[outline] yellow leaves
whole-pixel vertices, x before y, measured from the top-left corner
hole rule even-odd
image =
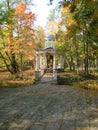
[[[76,23],[75,19],[73,19],[73,14],[69,13],[68,14],[66,17],[66,22],[68,26],[72,24]]]
[[[8,52],[9,51],[9,47],[5,47],[3,50],[4,52]]]
[[[66,2],[66,7],[65,5],[62,9],[61,15],[63,16],[69,13],[70,11],[71,3],[70,2]]]
[[[33,60],[35,58],[33,54],[31,53],[27,53],[27,55],[26,59],[29,60]]]
[[[12,17],[8,17],[8,21],[11,21],[13,18]]]
[[[9,37],[6,39],[8,44],[9,42],[10,44],[10,38]]]
[[[80,58],[84,58],[85,56],[86,55],[82,54],[81,53]]]
[[[68,26],[69,26],[75,23],[75,20],[73,19],[72,18],[70,15],[68,16],[66,21]]]
[[[54,21],[50,21],[47,25],[48,33],[51,34],[49,33],[56,34],[58,31],[58,24]]]
[[[10,33],[6,30],[4,30],[2,31],[4,36],[8,36],[9,34]]]
[[[61,13],[62,17],[63,16],[68,13],[69,13],[70,9],[69,11],[69,7],[65,7],[65,9],[64,7]]]
[[[66,24],[66,26],[70,26],[76,22],[73,18],[73,15],[70,11],[71,4],[69,2],[68,5],[63,8],[61,14],[62,19],[60,23],[62,25]]]

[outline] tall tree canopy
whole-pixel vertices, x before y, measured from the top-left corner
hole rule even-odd
[[[97,58],[98,57],[97,53],[98,49],[98,14],[98,1],[90,0],[71,0],[73,1],[67,0],[68,1],[63,0],[61,4],[62,11],[61,12],[61,19],[60,26],[64,28],[61,30],[65,30],[66,33],[65,34],[64,38],[66,44],[69,40],[70,41],[69,44],[71,44],[72,51],[73,49],[75,53],[72,56],[72,52],[70,58],[74,61],[76,57],[77,61],[78,62],[80,61],[77,59],[83,59],[84,61],[85,68],[84,70],[85,74],[87,74],[89,73],[88,66],[89,68],[89,63],[92,57],[95,58]]]
[[[7,8],[2,5],[2,2],[1,4],[0,13],[1,11],[0,22],[0,55],[4,62],[7,68],[12,74],[16,74],[19,72],[21,64],[22,64],[22,61],[25,57],[25,59],[32,60],[34,56],[33,52],[31,52],[37,48],[37,47],[35,43],[34,42],[35,38],[34,25],[34,21],[36,17],[33,13],[28,11],[25,3],[20,3],[14,8],[11,7],[10,4],[9,0],[6,1]],[[4,9],[5,8],[7,9]]]

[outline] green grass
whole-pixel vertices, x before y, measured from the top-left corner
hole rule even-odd
[[[19,77],[17,79],[15,75],[11,75],[8,71],[1,71],[0,74],[0,87],[18,87],[29,86],[35,83],[34,76],[34,71],[32,70],[25,70],[23,73],[23,77],[21,77],[23,78]]]
[[[98,72],[95,77],[95,75],[88,74],[90,75],[82,75],[84,74],[77,75],[75,71],[70,71],[72,72],[68,71],[66,71],[58,74],[58,78],[57,78],[58,80],[58,84],[63,85],[63,84],[68,85],[72,85],[73,86],[82,88],[90,90],[98,90]]]

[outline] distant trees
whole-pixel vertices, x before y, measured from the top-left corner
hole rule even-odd
[[[44,31],[43,27],[40,26],[36,27],[35,31],[36,29],[36,40],[35,41],[38,47],[37,49],[39,50],[43,48],[45,41],[45,29]]]

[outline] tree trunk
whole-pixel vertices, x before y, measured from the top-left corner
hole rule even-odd
[[[84,45],[84,51],[85,57],[84,61],[85,69],[84,70],[86,71],[84,72],[86,76],[87,75],[89,74],[88,67],[88,43],[87,41]]]
[[[71,57],[70,62],[70,71],[74,71],[75,69],[75,65],[73,61],[73,57],[71,55],[70,59]]]
[[[67,64],[67,67],[70,68],[70,64],[69,60],[65,54],[64,60],[65,58],[65,64]],[[63,66],[66,67],[66,65]]]
[[[12,72],[13,74],[17,74],[19,72],[18,63],[16,61],[15,54],[12,54],[12,63],[11,61]]]
[[[96,68],[98,71],[98,55],[96,58]]]
[[[10,70],[10,66],[7,64],[6,60],[1,52],[0,53],[1,57],[3,60],[7,69],[10,73],[13,73],[11,69]]]
[[[78,46],[76,36],[76,34],[73,42],[74,46],[75,44],[76,57],[75,63],[77,74],[79,74],[79,63],[78,50]]]

